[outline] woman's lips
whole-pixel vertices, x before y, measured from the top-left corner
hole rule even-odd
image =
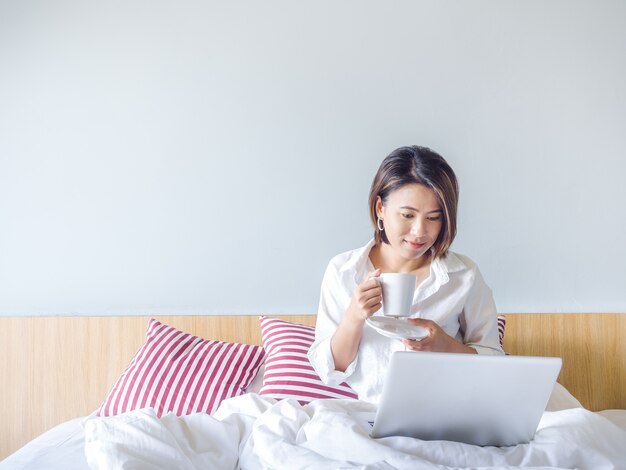
[[[416,243],[406,240],[405,240],[409,247],[415,250],[416,250],[420,249],[426,245],[425,243]]]

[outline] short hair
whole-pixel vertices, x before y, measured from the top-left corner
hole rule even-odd
[[[381,164],[372,183],[369,198],[370,217],[374,228],[374,237],[377,245],[389,242],[385,232],[377,229],[376,201],[379,195],[384,205],[391,193],[409,184],[420,184],[432,189],[443,212],[443,217],[441,230],[433,246],[433,257],[445,257],[456,235],[459,188],[455,173],[443,157],[429,148],[413,145],[398,148],[389,154]]]

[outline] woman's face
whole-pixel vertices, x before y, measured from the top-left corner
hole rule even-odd
[[[398,254],[407,259],[417,259],[429,250],[436,241],[442,226],[443,212],[432,189],[420,184],[408,184],[390,193],[385,204],[379,198],[376,205],[376,211],[378,216],[383,222],[385,232],[391,246]]]

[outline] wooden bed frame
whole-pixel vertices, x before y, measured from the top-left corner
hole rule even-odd
[[[0,459],[4,458],[44,431],[64,421],[89,414],[97,409],[110,388],[144,341],[149,317],[126,317],[0,317],[0,375],[3,379],[0,407]],[[504,350],[514,355],[558,356],[563,358],[563,368],[558,380],[587,408],[594,411],[613,408],[626,409],[626,314],[508,314]],[[258,316],[158,316],[159,321],[205,338],[253,344],[261,344]],[[279,316],[289,321],[315,325],[315,315],[303,316]]]

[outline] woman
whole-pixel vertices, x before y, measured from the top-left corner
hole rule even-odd
[[[458,195],[458,184],[455,174],[444,158],[426,147],[400,147],[384,159],[373,181],[369,197],[370,216],[375,229],[374,238],[365,247],[340,254],[330,261],[323,280],[316,329],[316,340],[309,352],[309,360],[324,382],[333,385],[346,381],[358,394],[360,399],[378,403],[386,370],[392,353],[399,350],[492,354],[503,354],[498,339],[496,308],[491,291],[484,281],[475,263],[467,257],[448,251],[456,234]],[[409,322],[426,328],[428,336],[420,341],[391,339],[381,335],[365,322],[381,308],[382,290],[376,277],[385,272],[412,273],[417,280]]]

